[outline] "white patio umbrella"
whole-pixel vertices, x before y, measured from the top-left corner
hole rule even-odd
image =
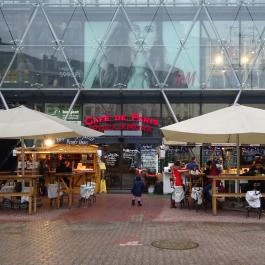
[[[80,125],[76,125],[68,121],[63,120],[54,116],[49,115],[35,110],[30,109],[24,106],[20,106],[18,107],[6,110],[0,110],[0,138],[19,138],[23,137],[24,139],[43,138],[46,136],[59,137],[65,138],[82,136],[93,137],[98,137],[104,134],[100,132],[92,129],[90,129]]]
[[[237,172],[239,175],[239,145],[244,144],[265,144],[265,110],[236,104],[234,105],[196,117],[161,128],[163,135],[167,141],[176,141],[200,143],[232,143],[237,145],[237,164],[238,168]]]
[[[76,137],[80,136],[93,137],[98,137],[104,134],[97,131],[80,125],[76,125],[68,121],[63,120],[53,116],[34,110],[28,108],[24,106],[20,106],[18,107],[6,110],[0,110],[0,138],[13,139],[21,139],[22,147],[22,173],[24,173],[24,139],[34,139],[39,138],[45,139],[45,137],[64,138]]]

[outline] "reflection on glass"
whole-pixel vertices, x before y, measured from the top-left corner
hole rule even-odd
[[[117,22],[105,43],[103,51],[97,58],[96,64],[89,70],[85,86],[87,88],[116,88],[141,89],[156,88],[158,84],[164,82],[171,67],[166,64],[163,49],[161,27],[159,28],[157,23],[148,24],[147,22],[136,21],[132,24],[132,28],[123,22]],[[168,88],[187,88],[187,84],[182,70],[178,68],[174,67],[166,81]],[[90,54],[90,60],[92,60],[93,55]],[[97,26],[100,27],[99,23]]]

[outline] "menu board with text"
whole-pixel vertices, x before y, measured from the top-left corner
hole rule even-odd
[[[148,172],[152,173],[156,173],[158,169],[158,159],[157,150],[152,148],[142,148],[141,151],[141,158],[142,168],[147,169]]]

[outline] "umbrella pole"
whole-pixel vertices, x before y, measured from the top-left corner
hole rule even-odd
[[[21,156],[22,170],[22,175],[26,174],[25,173],[25,156],[24,141],[24,137],[22,137],[21,140]]]
[[[236,143],[237,159],[237,174],[239,177],[240,173],[240,155],[239,140],[239,136],[237,133],[236,138]],[[238,192],[239,190],[239,188],[240,184],[239,186],[240,181],[238,180],[236,180],[235,185],[235,192]]]

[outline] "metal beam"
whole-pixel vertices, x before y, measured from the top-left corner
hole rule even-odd
[[[193,28],[201,11],[202,7],[203,6],[200,6],[196,13],[194,17],[191,25],[189,30],[186,35],[182,43],[181,41],[181,46],[175,58],[174,59],[172,64],[165,79],[163,83],[163,87],[164,87],[170,75],[173,68],[174,68],[177,61],[182,51],[183,50],[186,43]]]
[[[174,112],[168,99],[163,89],[161,89],[161,92],[163,96],[167,106],[173,118],[176,123],[178,122],[178,120]]]
[[[0,82],[0,88],[2,88],[3,83],[7,75],[10,70],[17,55],[17,54],[21,47],[26,35],[27,35],[28,31],[32,24],[34,19],[35,19],[39,6],[40,5],[36,5],[36,8],[35,8],[28,24],[22,36],[20,41],[17,43],[16,44],[14,40],[14,45],[16,45],[15,51],[7,68]],[[8,109],[8,106],[3,95],[1,91],[0,92],[0,96],[3,103],[6,109]]]
[[[67,57],[64,51],[63,47],[61,43],[61,40],[59,40],[48,17],[41,3],[40,6],[40,7],[45,18],[47,22],[53,36],[55,40],[57,46],[61,52],[70,71],[72,77],[73,77],[75,84],[79,90],[81,89],[81,85],[78,81],[69,62]],[[71,112],[74,105],[75,104],[71,104],[70,108],[69,108],[67,113],[64,119],[66,120]],[[76,98],[79,94],[78,92],[75,97]]]

